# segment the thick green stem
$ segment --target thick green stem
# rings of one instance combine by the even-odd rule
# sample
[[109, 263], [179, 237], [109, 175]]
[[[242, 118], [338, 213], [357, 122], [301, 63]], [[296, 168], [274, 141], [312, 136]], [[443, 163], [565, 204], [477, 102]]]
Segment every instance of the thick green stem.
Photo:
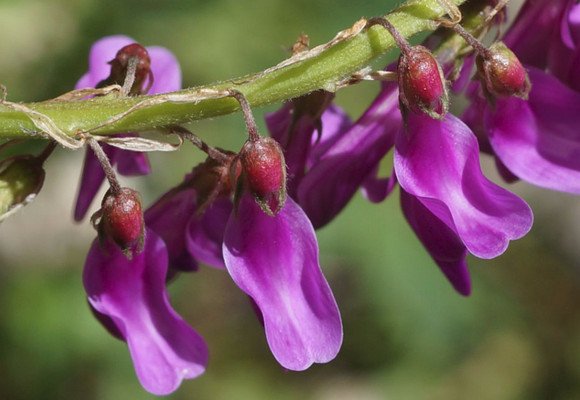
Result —
[[[394, 47], [394, 40], [382, 27], [372, 27], [333, 45], [311, 58], [278, 69], [274, 68], [254, 75], [206, 86], [182, 90], [175, 93], [195, 95], [201, 89], [223, 90], [234, 89], [243, 93], [252, 106], [261, 106], [297, 97], [322, 88], [331, 90], [342, 79], [360, 70], [376, 58]], [[178, 104], [168, 102], [146, 106], [135, 111], [115, 123], [103, 125], [109, 119], [125, 112], [146, 98], [153, 98], [157, 96], [142, 96], [126, 98], [117, 98], [108, 96], [82, 101], [51, 101], [23, 104], [30, 109], [46, 115], [65, 133], [72, 136], [79, 132], [90, 131], [94, 134], [110, 134], [118, 132], [150, 130], [170, 125], [182, 124], [194, 120], [213, 117], [233, 112], [239, 109], [239, 103], [232, 98], [206, 99], [196, 103]], [[422, 31], [434, 30], [437, 26], [433, 21], [447, 14], [436, 0], [410, 0], [386, 17], [404, 37], [409, 37]], [[0, 105], [0, 139], [30, 136], [31, 132], [39, 131], [25, 113]], [[453, 0], [459, 6], [467, 0]]]

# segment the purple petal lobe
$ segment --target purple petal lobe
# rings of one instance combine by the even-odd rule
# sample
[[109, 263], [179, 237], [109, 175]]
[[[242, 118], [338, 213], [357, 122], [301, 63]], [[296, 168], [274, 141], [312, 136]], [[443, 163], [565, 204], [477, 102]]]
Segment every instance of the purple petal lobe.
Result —
[[167, 245], [170, 267], [173, 268], [186, 271], [197, 270], [198, 266], [196, 260], [190, 256], [187, 250], [185, 242], [186, 234], [186, 228], [190, 219], [193, 218], [196, 207], [195, 201], [196, 195], [193, 189], [185, 190], [172, 190], [166, 194], [152, 205], [145, 213], [145, 221], [147, 226], [161, 237]]
[[546, 67], [548, 50], [551, 38], [553, 37], [554, 31], [558, 29], [558, 21], [566, 5], [571, 0], [551, 0], [549, 1], [526, 1], [522, 7], [516, 19], [505, 36], [503, 40], [508, 47], [516, 54], [522, 63], [540, 68]]
[[118, 149], [118, 156], [116, 160], [116, 166], [119, 173], [124, 176], [135, 176], [148, 175], [151, 171], [151, 166], [149, 162], [147, 154], [145, 153], [129, 151]]
[[392, 148], [395, 135], [401, 125], [401, 117], [398, 106], [398, 92], [395, 84], [390, 84], [388, 88], [383, 90], [363, 116], [328, 149], [306, 175], [299, 186], [298, 195], [298, 201], [316, 228], [320, 228], [329, 222], [343, 209], [366, 179], [371, 174], [385, 154]]
[[555, 78], [540, 71], [533, 69], [529, 71], [532, 82], [532, 89], [528, 102], [516, 98], [500, 99], [495, 110], [488, 109], [486, 113], [486, 122], [489, 133], [489, 139], [494, 151], [506, 167], [521, 179], [542, 187], [574, 193], [580, 193], [580, 108], [580, 93], [572, 91]]
[[151, 46], [146, 48], [150, 56], [151, 62], [151, 69], [154, 78], [154, 82], [149, 91], [150, 94], [162, 93], [174, 91], [181, 89], [182, 80], [181, 73], [181, 69], [179, 63], [173, 53], [165, 48], [157, 46]]
[[548, 71], [574, 90], [580, 91], [580, 5], [573, 0], [568, 0], [568, 5], [564, 11], [560, 19], [560, 29], [556, 31], [553, 40], [549, 43], [548, 54]]
[[339, 351], [342, 341], [342, 326], [338, 308], [327, 282], [322, 274], [318, 259], [318, 247], [313, 227], [304, 213], [292, 199], [288, 198], [283, 209], [274, 217], [267, 216], [249, 195], [242, 197], [237, 214], [233, 213], [226, 228], [223, 251], [226, 266], [236, 284], [253, 299], [263, 316], [267, 341], [274, 356], [283, 367], [292, 370], [304, 370], [314, 363], [324, 363], [333, 359]]
[[466, 125], [454, 116], [448, 115], [443, 121], [435, 120], [425, 116], [410, 113], [408, 123], [407, 131], [399, 135], [396, 145], [395, 158], [395, 168], [398, 180], [402, 188], [415, 197], [433, 214], [455, 232], [469, 251], [476, 256], [483, 258], [494, 258], [506, 250], [509, 240], [520, 238], [528, 232], [532, 223], [531, 210], [523, 200], [506, 190], [496, 185], [483, 176], [479, 163], [479, 151], [476, 138]]
[[201, 216], [193, 215], [186, 228], [185, 239], [187, 249], [190, 255], [198, 261], [217, 268], [225, 268], [222, 249], [225, 229], [229, 218], [233, 208], [232, 202], [227, 198], [218, 198], [214, 202]]
[[144, 250], [129, 260], [113, 245], [100, 246], [96, 239], [93, 243], [86, 261], [83, 279], [91, 306], [98, 312], [111, 319], [126, 340], [139, 379], [144, 388], [153, 394], [162, 395], [168, 394], [176, 390], [182, 380], [196, 377], [204, 372], [208, 356], [207, 348], [203, 340], [171, 307], [165, 287], [165, 281], [167, 270], [167, 252], [163, 242], [153, 231], [147, 230]]
[[419, 239], [452, 285], [461, 295], [468, 296], [471, 292], [471, 283], [466, 261], [467, 251], [457, 234], [425, 207], [418, 199], [401, 189], [401, 204], [403, 212], [407, 220]]
[[268, 114], [265, 118], [268, 129], [272, 137], [278, 141], [283, 148], [287, 167], [288, 183], [287, 191], [293, 198], [307, 168], [311, 167], [321, 156], [348, 128], [352, 123], [343, 110], [334, 105], [330, 105], [323, 113], [320, 120], [322, 130], [319, 136], [315, 121], [311, 115], [304, 114], [295, 122], [292, 104], [286, 104], [278, 111]]
[[390, 177], [382, 178], [377, 177], [377, 171], [374, 171], [364, 182], [361, 189], [363, 196], [369, 201], [374, 203], [378, 203], [383, 201], [392, 191], [395, 187], [397, 182], [395, 173], [393, 172]]

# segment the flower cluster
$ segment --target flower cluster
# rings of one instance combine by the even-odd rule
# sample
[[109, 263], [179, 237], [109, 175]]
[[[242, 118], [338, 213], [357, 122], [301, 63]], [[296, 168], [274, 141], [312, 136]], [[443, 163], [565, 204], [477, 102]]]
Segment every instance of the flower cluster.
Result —
[[[100, 236], [93, 242], [85, 263], [84, 282], [91, 308], [101, 323], [115, 336], [127, 343], [139, 380], [145, 389], [159, 396], [174, 391], [183, 379], [194, 378], [204, 372], [209, 355], [204, 339], [171, 308], [165, 283], [179, 271], [195, 271], [203, 265], [225, 270], [254, 306], [273, 355], [283, 368], [297, 371], [332, 360], [341, 348], [343, 332], [338, 306], [320, 265], [315, 231], [334, 219], [360, 189], [371, 202], [381, 202], [399, 185], [401, 208], [412, 229], [454, 288], [465, 296], [472, 291], [467, 263], [468, 254], [489, 260], [505, 252], [510, 241], [520, 238], [530, 230], [534, 216], [523, 199], [486, 178], [480, 167], [480, 151], [493, 154], [503, 175], [510, 179], [522, 179], [540, 186], [575, 193], [580, 192], [580, 137], [577, 129], [580, 112], [580, 5], [571, 0], [545, 2], [528, 1], [502, 41], [486, 48], [460, 26], [451, 29], [466, 39], [473, 52], [465, 57], [460, 79], [477, 72], [465, 90], [471, 102], [461, 119], [448, 113], [448, 77], [453, 65], [438, 63], [438, 48], [428, 40], [424, 46], [409, 46], [386, 19], [372, 19], [366, 29], [387, 29], [395, 38], [402, 52], [397, 64], [386, 68], [396, 73], [398, 80], [383, 82], [381, 92], [355, 123], [333, 102], [333, 94], [322, 89], [292, 100], [265, 118], [270, 137], [259, 136], [246, 100], [239, 92], [231, 91], [242, 107], [248, 130], [248, 140], [237, 153], [209, 147], [183, 128], [175, 129], [209, 155], [178, 184], [143, 212], [137, 192], [117, 185], [112, 165], [125, 175], [149, 173], [146, 156], [105, 146], [88, 151], [74, 218], [82, 220], [101, 183], [107, 178], [111, 186], [93, 219]], [[180, 87], [179, 65], [171, 53], [159, 47], [143, 48], [124, 36], [103, 38], [92, 47], [88, 71], [76, 87], [97, 87], [113, 84], [123, 85], [127, 95], [173, 91]], [[390, 177], [379, 177], [380, 162], [392, 149], [395, 156]]]

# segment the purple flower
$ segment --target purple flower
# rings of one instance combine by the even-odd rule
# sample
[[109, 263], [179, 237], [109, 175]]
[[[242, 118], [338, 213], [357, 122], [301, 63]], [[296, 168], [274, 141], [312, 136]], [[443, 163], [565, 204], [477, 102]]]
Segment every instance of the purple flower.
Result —
[[196, 189], [192, 187], [179, 187], [167, 193], [146, 211], [145, 218], [147, 226], [160, 235], [167, 244], [171, 267], [182, 271], [196, 270], [199, 262], [218, 268], [225, 268], [222, 253], [222, 244], [226, 224], [233, 207], [231, 200], [226, 197], [220, 196], [202, 212], [198, 212], [200, 204]]
[[307, 113], [299, 113], [296, 105], [290, 101], [279, 110], [266, 116], [266, 124], [271, 135], [283, 147], [288, 179], [287, 186], [287, 191], [290, 196], [296, 198], [298, 188], [308, 168], [315, 164], [321, 156], [352, 124], [342, 109], [334, 105], [330, 105], [323, 113], [320, 119]]
[[222, 253], [222, 245], [226, 223], [233, 208], [233, 204], [229, 197], [231, 186], [223, 181], [229, 179], [229, 163], [222, 165], [208, 158], [205, 162], [195, 167], [191, 173], [187, 175], [182, 183], [169, 191], [153, 204], [145, 213], [145, 221], [147, 226], [158, 234], [167, 243], [169, 254], [169, 263], [171, 268], [184, 271], [196, 270], [199, 262], [218, 268], [225, 268]]
[[[108, 77], [111, 70], [110, 61], [115, 58], [117, 51], [127, 45], [135, 42], [132, 38], [120, 35], [104, 37], [93, 44], [89, 57], [89, 70], [76, 84], [76, 89], [94, 87], [100, 82]], [[150, 94], [174, 91], [181, 88], [181, 73], [178, 61], [170, 51], [162, 47], [146, 47], [151, 61], [151, 70], [154, 80], [149, 90]], [[79, 221], [83, 219], [94, 198], [105, 178], [104, 172], [92, 151], [87, 150], [78, 194], [74, 214], [75, 220]], [[144, 153], [125, 151], [105, 144], [103, 147], [112, 164], [117, 167], [119, 173], [126, 176], [145, 175], [150, 172], [150, 166], [147, 157]]]
[[480, 133], [483, 141], [489, 144], [489, 149], [498, 159], [498, 165], [505, 168], [501, 175], [508, 176], [513, 175], [538, 186], [573, 193], [580, 193], [580, 135], [577, 128], [580, 124], [580, 5], [570, 0], [559, 0], [548, 2], [527, 1], [505, 38], [505, 42], [528, 68], [532, 87], [528, 101], [512, 97], [498, 97], [495, 106], [488, 104], [479, 97], [475, 85], [469, 91], [474, 102], [464, 115], [466, 122]]
[[527, 102], [517, 98], [500, 99], [495, 109], [487, 107], [484, 116], [489, 141], [495, 154], [510, 171], [521, 179], [542, 187], [573, 193], [580, 193], [580, 97], [580, 92], [574, 91], [552, 76], [536, 69], [529, 69], [529, 75], [533, 85]]
[[138, 378], [145, 389], [156, 395], [164, 395], [175, 391], [183, 379], [195, 378], [204, 372], [208, 357], [208, 351], [204, 341], [171, 307], [165, 285], [168, 263], [167, 250], [162, 240], [152, 231], [147, 230], [145, 240], [144, 249], [129, 260], [116, 245], [107, 240], [101, 245], [98, 240], [94, 241], [87, 257], [83, 278], [90, 304], [109, 329], [127, 343]]
[[316, 238], [311, 223], [298, 205], [288, 198], [282, 208], [273, 216], [266, 215], [249, 191], [243, 194], [235, 210], [230, 197], [233, 186], [225, 181], [230, 178], [228, 166], [218, 165], [210, 159], [194, 169], [178, 187], [170, 191], [145, 213], [146, 224], [168, 243], [171, 266], [195, 265], [199, 262], [217, 267], [225, 266], [237, 285], [250, 297], [264, 324], [268, 343], [276, 359], [287, 369], [304, 370], [314, 363], [328, 362], [335, 357], [342, 343], [342, 326], [337, 305], [320, 268]]
[[461, 294], [469, 294], [470, 289], [465, 260], [466, 250], [480, 258], [493, 258], [503, 253], [507, 248], [509, 241], [522, 237], [530, 230], [533, 218], [531, 210], [522, 199], [493, 183], [483, 176], [479, 163], [479, 150], [477, 140], [467, 126], [454, 116], [448, 115], [441, 121], [422, 115], [409, 115], [408, 127], [397, 138], [394, 163], [397, 179], [402, 188], [402, 205], [406, 217], [420, 239], [451, 283]]
[[273, 355], [282, 366], [291, 370], [304, 370], [314, 363], [326, 363], [337, 355], [342, 343], [342, 326], [339, 311], [329, 286], [321, 271], [318, 258], [318, 246], [312, 225], [300, 207], [289, 197], [280, 211], [273, 217], [266, 215], [249, 195], [243, 195], [236, 213], [232, 213], [226, 227], [223, 251], [227, 269], [236, 284], [254, 301], [262, 316], [267, 340]]
[[[399, 105], [397, 84], [387, 83], [377, 98], [355, 124], [340, 132], [332, 143], [306, 170], [297, 188], [297, 199], [316, 227], [323, 226], [341, 211], [359, 188], [363, 187], [368, 198], [377, 202], [385, 198], [399, 181], [401, 188], [401, 202], [406, 218], [439, 267], [458, 292], [467, 295], [470, 291], [469, 275], [467, 270], [466, 255], [471, 253], [481, 258], [493, 258], [504, 252], [510, 240], [519, 238], [529, 231], [533, 219], [531, 211], [523, 200], [489, 181], [482, 174], [479, 163], [479, 148], [477, 139], [467, 126], [450, 114], [440, 121], [421, 113], [409, 112], [407, 125], [403, 126]], [[376, 178], [379, 161], [394, 147], [395, 151], [394, 174], [389, 178]]]
[[[328, 224], [348, 203], [369, 175], [373, 174], [379, 162], [394, 144], [394, 135], [402, 121], [398, 106], [398, 95], [395, 84], [390, 82], [359, 120], [353, 125], [341, 109], [335, 106], [330, 107], [321, 115], [322, 129], [320, 140], [312, 137], [315, 127], [312, 121], [305, 118], [296, 123], [291, 133], [287, 124], [275, 122], [280, 121], [289, 121], [292, 115], [290, 107], [286, 106], [266, 119], [271, 135], [283, 144], [286, 157], [296, 154], [308, 155], [299, 163], [287, 162], [289, 167], [289, 195], [294, 197], [306, 213], [316, 229]], [[302, 150], [294, 149], [294, 143], [303, 142]], [[301, 177], [293, 181], [291, 177]]]

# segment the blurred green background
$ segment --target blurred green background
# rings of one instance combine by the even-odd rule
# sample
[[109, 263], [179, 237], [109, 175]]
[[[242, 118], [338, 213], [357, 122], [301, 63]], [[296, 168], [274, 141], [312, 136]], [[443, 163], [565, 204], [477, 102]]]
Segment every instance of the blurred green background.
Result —
[[[545, 191], [520, 183], [510, 187], [528, 200], [536, 214], [535, 226], [529, 236], [512, 244], [505, 255], [493, 260], [470, 259], [474, 290], [469, 299], [456, 295], [418, 242], [400, 213], [397, 192], [381, 205], [370, 205], [358, 195], [342, 215], [319, 233], [322, 264], [342, 311], [345, 337], [341, 353], [333, 362], [298, 373], [282, 371], [270, 354], [261, 328], [245, 298], [224, 272], [204, 267], [198, 273], [182, 276], [170, 287], [173, 305], [207, 340], [211, 356], [206, 374], [184, 384], [170, 399], [537, 399], [580, 399], [580, 201], [572, 196]], [[302, 31], [310, 35], [312, 45], [322, 43], [360, 17], [379, 15], [393, 6], [393, 1], [332, 0], [317, 1], [155, 0], [127, 1], [95, 0], [0, 1], [0, 82], [7, 86], [9, 101], [31, 101], [48, 99], [71, 89], [86, 69], [89, 46], [101, 36], [124, 33], [147, 45], [162, 45], [172, 50], [181, 62], [186, 87], [231, 78], [264, 69], [285, 58], [287, 49]], [[79, 225], [72, 223], [72, 209], [83, 153], [60, 150], [48, 161], [46, 185], [36, 201], [0, 226], [0, 399], [153, 399], [140, 387], [124, 344], [110, 337], [89, 313], [81, 281], [83, 261], [94, 233], [88, 222]], [[202, 156], [189, 145], [175, 154], [153, 154], [153, 175], [124, 181], [141, 189], [148, 204], [176, 183]], [[214, 145], [237, 150], [245, 138], [242, 117], [237, 115], [195, 123], [190, 127]], [[355, 119], [379, 89], [377, 84], [365, 83], [340, 92], [336, 99]], [[498, 182], [491, 160], [482, 160], [491, 177]], [[259, 119], [276, 106], [255, 110]]]

